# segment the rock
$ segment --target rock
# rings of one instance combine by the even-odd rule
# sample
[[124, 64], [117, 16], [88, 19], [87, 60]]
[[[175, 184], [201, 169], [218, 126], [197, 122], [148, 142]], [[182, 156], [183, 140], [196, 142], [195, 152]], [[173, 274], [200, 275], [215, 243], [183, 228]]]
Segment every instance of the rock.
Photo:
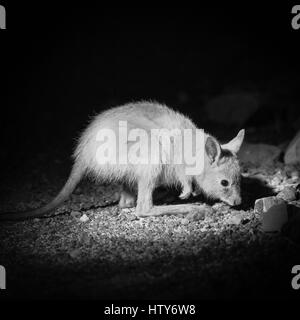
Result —
[[263, 231], [267, 232], [271, 232], [280, 231], [283, 226], [288, 220], [287, 206], [284, 200], [274, 197], [267, 197], [256, 200], [255, 205], [255, 211], [262, 214], [262, 227]]
[[292, 201], [296, 200], [296, 189], [292, 187], [285, 187], [282, 191], [277, 194], [277, 198], [284, 199], [282, 200], [288, 201]]
[[257, 94], [253, 93], [245, 92], [238, 92], [236, 93], [226, 93], [212, 99], [205, 105], [205, 110], [210, 120], [223, 124], [234, 125], [242, 126], [254, 113], [258, 109], [259, 105]]
[[294, 138], [290, 143], [287, 148], [284, 156], [284, 160], [285, 164], [295, 164], [300, 163], [300, 131], [298, 131], [298, 132]]
[[137, 215], [132, 214], [129, 214], [127, 218], [128, 218], [129, 221], [135, 221], [140, 219], [136, 216]]
[[292, 180], [294, 181], [298, 181], [300, 177], [299, 174], [299, 172], [295, 170], [293, 171], [292, 171], [290, 175]]
[[280, 183], [281, 185], [282, 179], [282, 178], [278, 176], [274, 176], [269, 182], [272, 187], [279, 187]]
[[92, 239], [87, 233], [83, 233], [80, 237], [80, 241], [84, 243], [86, 245], [90, 245], [92, 243]]
[[83, 214], [79, 220], [82, 222], [87, 222], [89, 219], [87, 215], [85, 214]]
[[79, 211], [72, 211], [70, 215], [74, 218], [79, 218], [81, 216], [81, 212]]
[[258, 144], [244, 143], [241, 148], [238, 154], [239, 158], [242, 163], [247, 163], [252, 164], [258, 166], [265, 164], [271, 163], [278, 158], [281, 152], [281, 149], [276, 146], [272, 145], [264, 144]]
[[69, 252], [70, 257], [74, 259], [75, 258], [79, 257], [81, 252], [81, 250], [79, 249], [75, 249]]
[[230, 210], [229, 212], [229, 216], [226, 220], [225, 218], [225, 223], [231, 225], [238, 225], [244, 221], [247, 218], [248, 214], [243, 210]]
[[197, 221], [202, 220], [206, 217], [201, 213], [198, 213], [193, 212], [189, 213], [186, 217], [187, 220], [196, 222]]
[[182, 225], [186, 225], [189, 224], [190, 221], [186, 218], [182, 218], [184, 219], [181, 219], [181, 223]]

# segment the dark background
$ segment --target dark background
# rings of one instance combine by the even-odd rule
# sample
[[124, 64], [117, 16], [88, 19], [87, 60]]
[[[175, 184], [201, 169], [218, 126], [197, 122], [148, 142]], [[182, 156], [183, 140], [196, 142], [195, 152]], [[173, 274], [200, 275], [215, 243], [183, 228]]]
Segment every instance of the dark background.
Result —
[[[90, 116], [104, 109], [118, 104], [141, 99], [151, 99], [166, 103], [190, 115], [196, 123], [221, 139], [231, 138], [238, 128], [227, 125], [226, 120], [221, 125], [207, 119], [204, 109], [205, 102], [229, 89], [255, 90], [268, 97], [260, 106], [259, 112], [253, 115], [243, 126], [260, 129], [268, 126], [268, 135], [250, 131], [247, 135], [247, 141], [256, 140], [277, 144], [290, 139], [296, 131], [297, 124], [291, 123], [299, 118], [299, 48], [300, 32], [291, 28], [291, 7], [297, 3], [271, 4], [253, 3], [246, 5], [240, 3], [222, 5], [215, 3], [211, 6], [183, 7], [157, 5], [140, 7], [122, 6], [116, 3], [110, 6], [85, 4], [63, 6], [59, 3], [35, 3], [26, 1], [22, 4], [5, 3], [7, 14], [7, 30], [1, 30], [2, 68], [5, 72], [1, 106], [2, 111], [1, 131], [2, 145], [1, 160], [9, 166], [21, 166], [26, 159], [42, 152], [58, 152], [63, 158], [69, 156], [75, 143], [74, 139], [85, 126]], [[272, 130], [272, 126], [279, 118], [281, 124]]]

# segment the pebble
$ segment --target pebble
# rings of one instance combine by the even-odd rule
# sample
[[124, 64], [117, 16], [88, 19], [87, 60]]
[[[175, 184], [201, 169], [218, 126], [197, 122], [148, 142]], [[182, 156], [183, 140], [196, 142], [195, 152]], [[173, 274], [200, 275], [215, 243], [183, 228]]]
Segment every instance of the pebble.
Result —
[[87, 215], [85, 214], [83, 214], [79, 220], [82, 222], [87, 222], [89, 219]]
[[81, 251], [80, 249], [75, 249], [71, 251], [70, 250], [69, 254], [71, 258], [76, 258], [80, 255]]
[[292, 201], [296, 200], [296, 190], [292, 187], [285, 187], [282, 191], [277, 194], [277, 198], [278, 198], [282, 199], [286, 201]]
[[128, 216], [128, 220], [131, 221], [139, 220], [139, 218], [134, 214], [129, 214]]
[[184, 219], [181, 219], [181, 223], [182, 225], [186, 225], [189, 224], [190, 221], [186, 218], [182, 218]]
[[279, 185], [282, 181], [282, 180], [279, 176], [275, 176], [275, 177], [271, 179], [270, 184], [275, 187]]
[[197, 221], [202, 220], [206, 217], [201, 213], [198, 213], [190, 212], [186, 217], [187, 220], [192, 221]]
[[75, 218], [79, 218], [81, 216], [81, 212], [77, 211], [72, 211], [71, 214], [71, 216]]
[[292, 171], [291, 174], [291, 179], [294, 181], [296, 181], [300, 178], [299, 175], [298, 171]]

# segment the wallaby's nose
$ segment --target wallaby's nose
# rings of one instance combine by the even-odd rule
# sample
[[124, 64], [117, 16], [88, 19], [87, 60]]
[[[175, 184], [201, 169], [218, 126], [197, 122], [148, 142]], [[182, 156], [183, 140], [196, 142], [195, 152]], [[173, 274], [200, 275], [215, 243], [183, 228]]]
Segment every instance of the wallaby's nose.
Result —
[[222, 199], [222, 201], [228, 204], [228, 205], [233, 207], [236, 206], [240, 205], [242, 202], [241, 197], [239, 196], [235, 196], [237, 197], [231, 197], [226, 199]]

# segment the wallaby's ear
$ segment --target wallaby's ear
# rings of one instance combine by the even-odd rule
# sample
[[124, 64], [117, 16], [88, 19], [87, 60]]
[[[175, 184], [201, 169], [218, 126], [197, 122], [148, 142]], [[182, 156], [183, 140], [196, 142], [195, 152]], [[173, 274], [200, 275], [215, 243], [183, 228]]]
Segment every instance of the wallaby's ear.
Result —
[[243, 142], [245, 134], [245, 129], [241, 129], [243, 130], [240, 130], [236, 137], [226, 144], [222, 145], [222, 149], [226, 149], [232, 151], [230, 152], [236, 153], [238, 152]]
[[221, 149], [220, 145], [217, 140], [210, 136], [208, 136], [206, 140], [205, 147], [206, 153], [212, 163], [219, 159], [221, 153]]

